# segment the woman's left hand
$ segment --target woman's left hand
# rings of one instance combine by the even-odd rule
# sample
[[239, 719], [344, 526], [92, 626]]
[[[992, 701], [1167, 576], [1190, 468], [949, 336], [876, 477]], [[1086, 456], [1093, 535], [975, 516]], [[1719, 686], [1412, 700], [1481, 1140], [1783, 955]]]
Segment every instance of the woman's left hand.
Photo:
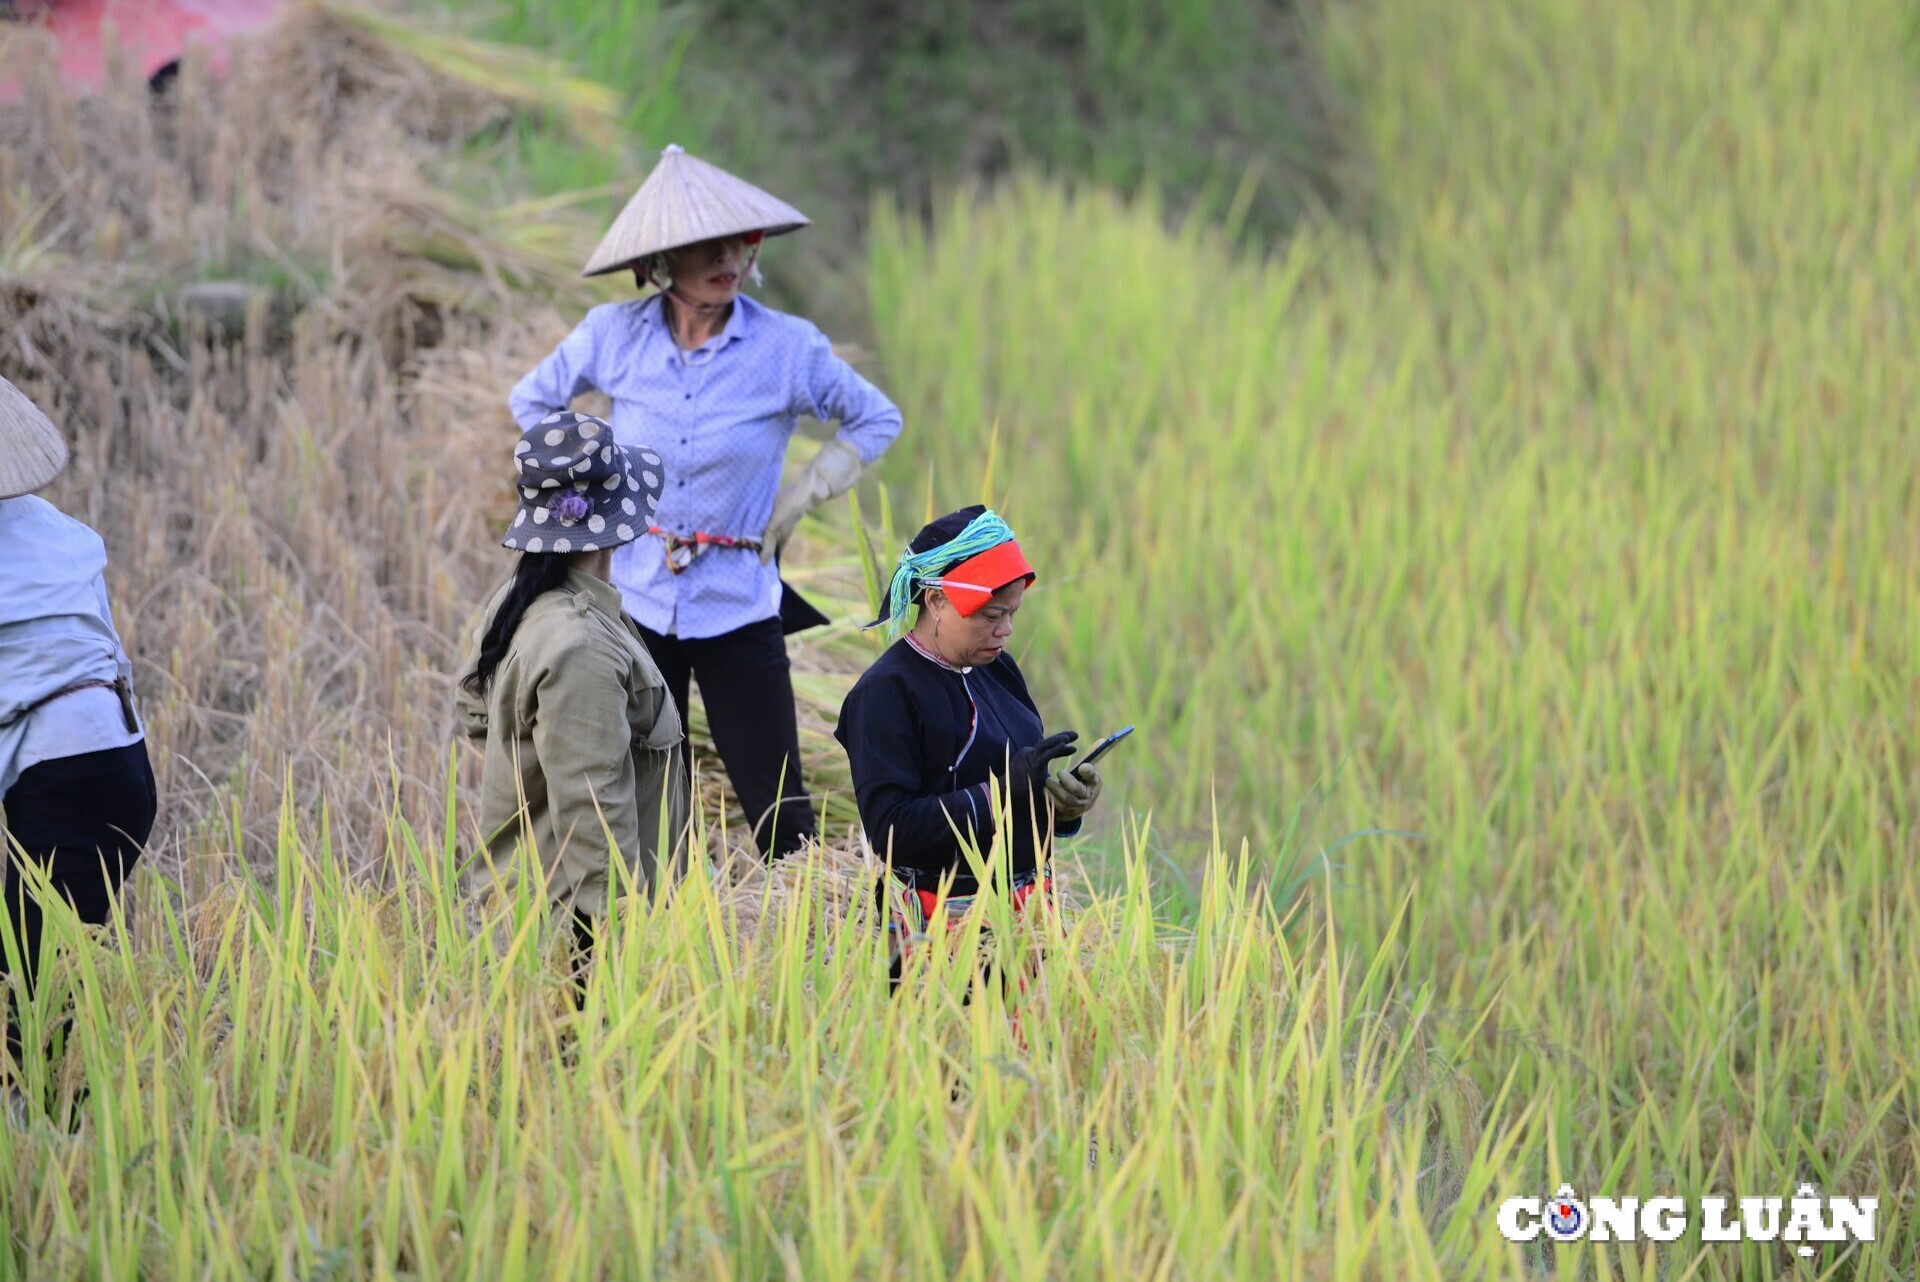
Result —
[[836, 439], [825, 442], [795, 482], [779, 487], [771, 517], [762, 536], [761, 560], [763, 564], [774, 560], [792, 535], [802, 517], [849, 490], [858, 483], [864, 468], [856, 449]]
[[1098, 773], [1091, 765], [1081, 765], [1076, 769], [1048, 779], [1044, 789], [1054, 805], [1057, 821], [1068, 822], [1079, 819], [1092, 809], [1101, 792], [1102, 782]]

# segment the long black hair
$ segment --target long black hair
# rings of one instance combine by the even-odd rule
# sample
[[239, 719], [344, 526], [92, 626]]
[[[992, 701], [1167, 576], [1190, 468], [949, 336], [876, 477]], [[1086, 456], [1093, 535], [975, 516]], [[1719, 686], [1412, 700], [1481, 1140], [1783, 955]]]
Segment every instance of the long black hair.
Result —
[[504, 658], [516, 631], [527, 610], [541, 594], [557, 588], [563, 583], [572, 558], [569, 554], [522, 552], [515, 567], [511, 585], [483, 635], [474, 671], [462, 683], [475, 696], [484, 695], [499, 664]]

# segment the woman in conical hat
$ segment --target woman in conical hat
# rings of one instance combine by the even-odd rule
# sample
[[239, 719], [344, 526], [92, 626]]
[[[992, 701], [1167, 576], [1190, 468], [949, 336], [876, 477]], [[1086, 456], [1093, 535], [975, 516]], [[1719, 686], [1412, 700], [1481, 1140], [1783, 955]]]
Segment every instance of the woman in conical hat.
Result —
[[[826, 620], [781, 583], [777, 557], [803, 515], [851, 489], [901, 432], [901, 415], [892, 402], [838, 356], [814, 324], [764, 307], [742, 292], [764, 240], [808, 225], [805, 215], [759, 189], [671, 145], [589, 259], [586, 276], [630, 269], [646, 297], [594, 308], [564, 341], [513, 389], [509, 405], [524, 430], [591, 389], [611, 397], [614, 437], [625, 445], [645, 440], [663, 459], [669, 478], [646, 538], [621, 548], [614, 556], [612, 578], [684, 713], [692, 677], [699, 681], [714, 741], [763, 854], [770, 858], [797, 849], [816, 829], [799, 766], [797, 723], [784, 635]], [[802, 415], [839, 423], [838, 431], [790, 484], [781, 484], [786, 451]]]
[[[18, 863], [23, 854], [88, 925], [107, 922], [113, 897], [140, 857], [158, 809], [155, 780], [132, 694], [130, 661], [114, 626], [104, 579], [107, 553], [100, 535], [35, 494], [63, 472], [69, 455], [57, 428], [11, 383], [0, 377], [0, 807], [5, 811], [4, 848], [7, 918], [22, 964], [25, 993], [35, 991], [43, 912]], [[9, 1000], [6, 1057], [0, 1057], [0, 1085], [12, 1114], [30, 1111], [21, 1085], [25, 1058], [20, 1024]], [[0, 987], [6, 983], [7, 949], [0, 945]]]

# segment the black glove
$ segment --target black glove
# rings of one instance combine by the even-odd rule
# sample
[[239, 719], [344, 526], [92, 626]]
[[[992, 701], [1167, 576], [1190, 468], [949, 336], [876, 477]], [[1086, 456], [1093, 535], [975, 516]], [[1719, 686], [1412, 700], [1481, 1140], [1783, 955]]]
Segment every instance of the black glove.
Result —
[[1073, 745], [1078, 733], [1071, 730], [1058, 732], [1012, 754], [1007, 782], [1008, 793], [1015, 798], [1029, 798], [1039, 794], [1049, 779], [1049, 766], [1052, 761], [1071, 755]]

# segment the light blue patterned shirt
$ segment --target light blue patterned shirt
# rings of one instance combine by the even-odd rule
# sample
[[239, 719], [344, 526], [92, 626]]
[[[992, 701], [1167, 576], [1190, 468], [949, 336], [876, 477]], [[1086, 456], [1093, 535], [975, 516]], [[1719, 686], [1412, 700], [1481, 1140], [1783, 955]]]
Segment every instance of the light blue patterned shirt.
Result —
[[132, 666], [113, 624], [105, 583], [106, 549], [98, 533], [35, 495], [0, 499], [0, 798], [11, 789], [21, 773], [43, 760], [124, 746], [144, 736], [123, 722], [116, 695], [95, 689], [41, 704], [48, 697], [87, 681], [131, 680]]
[[[610, 396], [615, 440], [626, 446], [644, 444], [663, 458], [665, 487], [654, 520], [662, 530], [759, 539], [770, 519], [785, 455], [800, 415], [840, 424], [838, 436], [871, 465], [901, 432], [902, 417], [890, 399], [833, 353], [827, 339], [813, 324], [739, 296], [723, 330], [700, 348], [683, 354], [667, 329], [660, 296], [595, 307], [553, 353], [513, 387], [509, 408], [524, 431], [590, 388]], [[716, 636], [778, 615], [781, 591], [777, 568], [752, 551], [708, 548], [679, 576], [666, 568], [664, 541], [649, 535], [616, 550], [611, 575], [632, 618], [655, 632], [690, 639]]]

